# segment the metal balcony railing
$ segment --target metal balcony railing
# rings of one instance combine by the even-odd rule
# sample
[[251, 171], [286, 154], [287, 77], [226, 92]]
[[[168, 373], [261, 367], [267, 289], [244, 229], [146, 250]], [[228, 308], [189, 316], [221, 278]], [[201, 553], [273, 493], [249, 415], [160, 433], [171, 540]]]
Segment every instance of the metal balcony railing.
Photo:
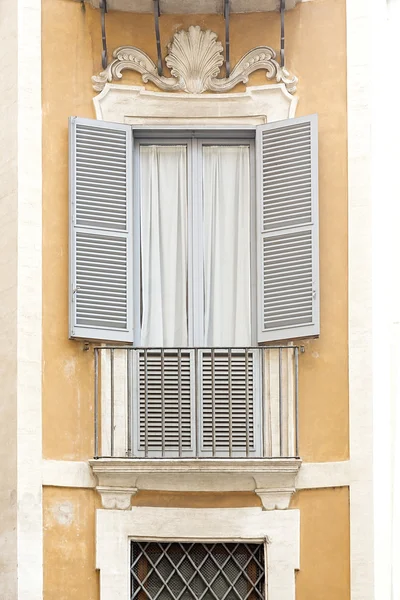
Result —
[[298, 457], [298, 368], [299, 346], [264, 346], [251, 348], [158, 348], [102, 347], [95, 348], [95, 458], [115, 457], [120, 458], [224, 458], [273, 458]]

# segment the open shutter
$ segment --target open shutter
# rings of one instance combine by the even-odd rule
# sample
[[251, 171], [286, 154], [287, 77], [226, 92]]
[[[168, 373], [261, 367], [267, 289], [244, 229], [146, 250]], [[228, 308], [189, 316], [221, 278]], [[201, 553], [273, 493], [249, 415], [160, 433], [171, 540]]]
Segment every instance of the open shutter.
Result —
[[258, 342], [273, 341], [319, 335], [318, 184], [318, 126], [317, 115], [304, 117], [277, 122], [257, 127], [257, 164], [258, 212], [257, 219], [258, 239]]
[[133, 256], [132, 241], [132, 131], [130, 126], [72, 117], [70, 121], [70, 337], [77, 338], [133, 342], [132, 260]]

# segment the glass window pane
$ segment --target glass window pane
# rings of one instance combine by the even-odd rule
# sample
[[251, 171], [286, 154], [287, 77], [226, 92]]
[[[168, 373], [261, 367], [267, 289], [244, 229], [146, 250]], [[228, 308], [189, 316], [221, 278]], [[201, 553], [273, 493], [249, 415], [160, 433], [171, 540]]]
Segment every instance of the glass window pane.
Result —
[[204, 327], [204, 345], [209, 346], [251, 346], [251, 257], [250, 250], [251, 216], [250, 146], [220, 146], [203, 146], [203, 199], [204, 221], [203, 241], [204, 253], [204, 300], [205, 304]]
[[183, 145], [141, 145], [140, 150], [140, 192], [141, 238], [142, 304], [141, 344], [145, 346], [160, 347], [186, 346], [188, 342], [187, 276], [187, 148]]

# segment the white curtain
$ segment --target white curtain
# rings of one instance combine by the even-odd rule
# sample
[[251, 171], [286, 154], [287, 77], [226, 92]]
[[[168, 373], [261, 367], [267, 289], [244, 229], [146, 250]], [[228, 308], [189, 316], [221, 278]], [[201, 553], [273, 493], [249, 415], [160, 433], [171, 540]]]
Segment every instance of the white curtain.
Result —
[[145, 346], [160, 347], [173, 347], [186, 346], [188, 342], [187, 324], [187, 167], [186, 146], [143, 146], [140, 149], [141, 221], [142, 302], [142, 315], [141, 344]]
[[204, 297], [205, 303], [204, 346], [251, 346], [251, 295], [250, 272], [251, 268], [250, 253], [251, 208], [250, 201], [250, 159], [248, 146], [205, 146], [203, 152], [203, 198], [204, 220], [203, 242], [204, 246]]

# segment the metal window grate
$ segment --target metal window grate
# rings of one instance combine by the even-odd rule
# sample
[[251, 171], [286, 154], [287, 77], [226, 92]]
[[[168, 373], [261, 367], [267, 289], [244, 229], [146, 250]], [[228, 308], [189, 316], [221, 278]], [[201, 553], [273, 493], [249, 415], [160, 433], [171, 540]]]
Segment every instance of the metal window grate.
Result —
[[256, 600], [265, 598], [265, 581], [264, 548], [262, 544], [233, 543], [181, 543], [131, 542], [131, 600]]

